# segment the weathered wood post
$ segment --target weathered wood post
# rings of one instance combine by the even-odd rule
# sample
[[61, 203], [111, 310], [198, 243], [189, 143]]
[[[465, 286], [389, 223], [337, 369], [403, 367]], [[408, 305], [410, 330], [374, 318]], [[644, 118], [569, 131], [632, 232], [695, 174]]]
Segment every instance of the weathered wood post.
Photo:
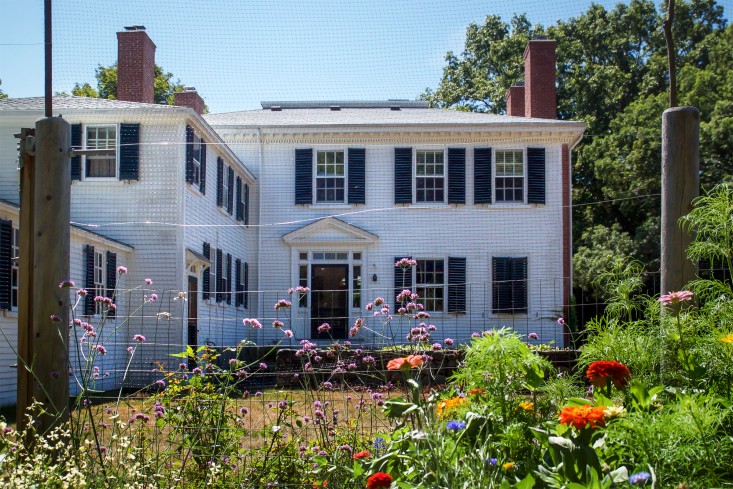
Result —
[[700, 118], [698, 109], [694, 107], [675, 107], [664, 111], [662, 119], [662, 198], [661, 221], [661, 293], [680, 290], [697, 276], [697, 265], [687, 258], [686, 251], [692, 240], [691, 235], [679, 226], [679, 219], [691, 211], [693, 199], [699, 195], [699, 124]]
[[43, 403], [46, 414], [37, 419], [35, 427], [40, 433], [68, 419], [69, 409], [68, 345], [69, 329], [69, 288], [60, 286], [61, 282], [69, 279], [70, 215], [70, 162], [69, 153], [71, 142], [69, 122], [57, 117], [47, 117], [36, 121], [35, 160], [29, 159], [30, 167], [24, 166], [21, 171], [21, 266], [18, 335], [19, 346], [17, 419], [20, 427], [24, 422], [25, 409], [35, 400]]

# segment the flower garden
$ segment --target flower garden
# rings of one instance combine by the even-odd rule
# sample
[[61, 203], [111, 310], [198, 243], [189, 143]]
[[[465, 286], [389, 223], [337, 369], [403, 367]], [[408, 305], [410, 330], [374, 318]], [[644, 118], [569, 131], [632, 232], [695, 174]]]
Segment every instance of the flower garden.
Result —
[[[232, 349], [233, 358], [224, 364], [217, 359], [224, 352], [204, 347], [179, 353], [179, 368], [161, 372], [161, 379], [132, 396], [122, 391], [113, 402], [94, 403], [95, 358], [104, 354], [102, 327], [78, 322], [86, 341], [81, 393], [76, 397], [70, 422], [50, 433], [17, 432], [4, 423], [0, 440], [0, 481], [7, 487], [174, 487], [481, 488], [602, 488], [619, 487], [704, 488], [733, 486], [733, 294], [730, 281], [699, 278], [684, 289], [657, 297], [645, 296], [638, 263], [623, 259], [600, 280], [611, 296], [605, 313], [588, 323], [577, 366], [573, 371], [559, 371], [524, 339], [507, 328], [475, 332], [469, 345], [449, 345], [461, 349], [462, 361], [444, 385], [431, 382], [432, 340], [440, 335], [440, 325], [432, 325], [411, 290], [400, 295], [402, 304], [389, 305], [380, 297], [368, 306], [401, 311], [410, 342], [385, 354], [355, 350], [346, 342], [335, 342], [324, 349], [304, 339], [296, 355], [301, 360], [300, 389], [251, 391], [246, 382], [268, 365], [241, 360], [246, 341]], [[696, 233], [689, 258], [722, 261], [730, 271], [733, 257], [733, 190], [719, 186], [698, 202], [683, 224]], [[346, 382], [339, 371], [357, 370], [370, 380], [362, 385]], [[131, 339], [131, 356], [146, 339], [137, 334]], [[358, 336], [361, 323], [357, 321], [350, 336]], [[36, 416], [44, 407], [38, 404], [28, 416]], [[257, 319], [247, 319], [249, 327], [258, 327]]]

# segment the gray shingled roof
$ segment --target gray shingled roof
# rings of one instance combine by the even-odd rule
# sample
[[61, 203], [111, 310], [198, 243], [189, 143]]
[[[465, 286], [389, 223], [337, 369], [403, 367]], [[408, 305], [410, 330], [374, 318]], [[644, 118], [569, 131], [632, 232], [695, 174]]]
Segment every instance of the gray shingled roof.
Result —
[[[113, 110], [136, 109], [181, 110], [181, 107], [172, 106], [161, 104], [152, 104], [87, 97], [69, 96], [53, 96], [53, 106], [54, 112], [63, 110], [74, 109], [104, 109]], [[11, 98], [0, 101], [0, 111], [44, 111], [45, 97], [31, 97], [29, 98]]]
[[581, 130], [585, 125], [579, 122], [519, 117], [482, 113], [476, 113], [451, 110], [419, 108], [401, 108], [395, 111], [388, 108], [342, 108], [338, 111], [327, 108], [304, 108], [290, 109], [284, 108], [278, 111], [265, 109], [204, 115], [205, 120], [213, 127], [235, 126], [240, 127], [285, 127], [322, 126], [397, 126], [462, 125], [542, 125], [546, 126], [575, 125]]

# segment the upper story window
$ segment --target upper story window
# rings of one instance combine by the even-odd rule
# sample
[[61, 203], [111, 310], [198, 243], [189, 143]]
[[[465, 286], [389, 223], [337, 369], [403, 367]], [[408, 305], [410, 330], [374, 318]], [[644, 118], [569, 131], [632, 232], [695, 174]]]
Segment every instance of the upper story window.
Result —
[[200, 187], [201, 181], [201, 172], [202, 168], [201, 164], [202, 158], [202, 139], [199, 135], [194, 135], [193, 142], [192, 150], [193, 180], [192, 182], [195, 186]]
[[415, 183], [416, 191], [416, 203], [431, 202], [437, 202], [441, 203], [445, 201], [445, 175], [444, 154], [444, 150], [416, 150], [416, 179]]
[[345, 202], [345, 166], [344, 151], [317, 151], [316, 156], [316, 203], [341, 203]]
[[[85, 133], [87, 149], [111, 149], [116, 150], [117, 144], [117, 127], [114, 125], [87, 125]], [[85, 158], [85, 178], [117, 178], [117, 160], [116, 151], [114, 155], [98, 156], [87, 155]]]
[[495, 153], [495, 167], [496, 171], [495, 184], [495, 202], [524, 202], [525, 175], [524, 150], [497, 150]]

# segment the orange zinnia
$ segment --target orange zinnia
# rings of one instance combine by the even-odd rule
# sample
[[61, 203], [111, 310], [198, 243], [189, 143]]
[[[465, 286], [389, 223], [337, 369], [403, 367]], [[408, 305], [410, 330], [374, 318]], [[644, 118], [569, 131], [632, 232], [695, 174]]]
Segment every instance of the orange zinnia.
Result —
[[366, 458], [372, 458], [372, 454], [367, 450], [363, 450], [365, 451], [361, 451], [354, 454], [353, 457], [354, 460], [358, 460]]
[[610, 378], [616, 388], [620, 389], [627, 385], [631, 375], [630, 371], [625, 365], [615, 361], [596, 361], [591, 363], [586, 373], [588, 378], [594, 386], [602, 388], [607, 385], [607, 380]]
[[605, 408], [601, 406], [595, 408], [589, 404], [579, 406], [564, 406], [559, 416], [560, 423], [578, 429], [582, 429], [587, 425], [594, 429], [600, 426], [605, 426], [604, 420]]
[[423, 360], [421, 356], [417, 355], [411, 355], [407, 357], [396, 358], [388, 362], [387, 367], [388, 370], [408, 370], [412, 368], [417, 368], [423, 364]]

